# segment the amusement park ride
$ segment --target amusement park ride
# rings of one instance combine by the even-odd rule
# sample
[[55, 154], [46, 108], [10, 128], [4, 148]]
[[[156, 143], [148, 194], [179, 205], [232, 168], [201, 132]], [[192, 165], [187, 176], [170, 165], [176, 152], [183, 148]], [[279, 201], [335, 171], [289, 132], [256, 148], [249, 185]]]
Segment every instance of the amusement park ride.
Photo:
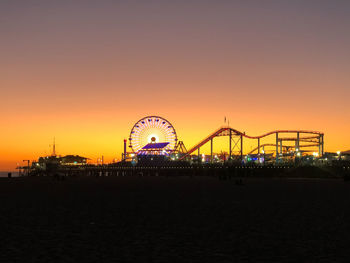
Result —
[[[199, 161], [200, 155], [200, 148], [210, 142], [210, 162], [213, 162], [213, 147], [215, 138], [224, 136], [228, 137], [227, 144], [228, 150], [228, 160], [243, 161], [246, 156], [251, 155], [267, 155], [272, 156], [276, 162], [289, 158], [296, 158], [306, 154], [312, 153], [316, 157], [322, 157], [324, 154], [324, 135], [322, 132], [301, 130], [277, 130], [258, 136], [250, 136], [228, 126], [221, 127], [205, 138], [188, 150], [186, 148], [183, 142], [178, 140], [175, 128], [168, 120], [158, 116], [148, 116], [137, 121], [131, 130], [129, 138], [129, 146], [130, 150], [128, 153], [126, 149], [127, 140], [124, 140], [124, 152], [121, 157], [125, 161], [130, 161], [142, 157], [148, 157], [160, 156], [168, 158], [170, 160], [176, 160], [180, 161], [191, 160], [194, 155]], [[257, 146], [244, 155], [244, 142], [249, 140]], [[262, 142], [268, 140], [269, 142]]]

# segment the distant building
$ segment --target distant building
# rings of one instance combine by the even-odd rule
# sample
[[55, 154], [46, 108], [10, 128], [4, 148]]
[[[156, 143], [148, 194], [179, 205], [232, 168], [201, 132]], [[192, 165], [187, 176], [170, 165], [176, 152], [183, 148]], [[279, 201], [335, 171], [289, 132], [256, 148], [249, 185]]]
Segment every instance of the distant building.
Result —
[[54, 156], [40, 157], [37, 162], [33, 162], [32, 165], [33, 168], [46, 170], [49, 166], [70, 165], [78, 165], [76, 166], [82, 165], [86, 165], [89, 158], [84, 157], [77, 155], [67, 155], [62, 157], [60, 156]]
[[59, 158], [62, 160], [60, 160], [62, 165], [85, 165], [89, 159], [89, 158], [84, 157], [77, 155], [66, 155], [66, 156]]

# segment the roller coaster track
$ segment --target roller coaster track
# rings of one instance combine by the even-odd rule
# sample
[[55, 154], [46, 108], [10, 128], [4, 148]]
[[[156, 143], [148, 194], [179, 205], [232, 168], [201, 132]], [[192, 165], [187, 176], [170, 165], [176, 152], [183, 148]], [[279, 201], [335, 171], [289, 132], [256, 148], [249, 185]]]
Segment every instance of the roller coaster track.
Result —
[[[266, 133], [262, 135], [256, 136], [252, 136], [248, 135], [244, 132], [239, 131], [228, 126], [223, 126], [218, 129], [201, 141], [194, 146], [190, 149], [188, 151], [180, 160], [184, 159], [189, 156], [195, 151], [197, 150], [205, 144], [212, 140], [213, 138], [221, 136], [241, 136], [241, 138], [256, 139], [261, 139], [274, 134], [278, 136], [278, 134], [311, 134], [311, 136], [305, 137], [300, 137], [300, 142], [302, 141], [306, 142], [308, 140], [317, 139], [321, 137], [322, 136], [323, 138], [323, 133], [318, 131], [300, 130], [277, 130]], [[295, 140], [295, 138], [285, 138], [285, 140]], [[311, 142], [315, 142], [313, 141], [308, 141]]]
[[[302, 145], [298, 146], [301, 148], [306, 147], [315, 147], [319, 145], [317, 144], [311, 144], [307, 145]], [[269, 146], [276, 147], [276, 144], [272, 144], [266, 143], [268, 144], [264, 144], [260, 145], [260, 149], [261, 148], [266, 146]], [[249, 152], [248, 151], [248, 155], [252, 154], [259, 149], [259, 147], [257, 147], [255, 148]], [[287, 152], [290, 148], [294, 148], [292, 146], [288, 146], [282, 145], [282, 146]], [[309, 152], [306, 150], [299, 150], [302, 152]]]
[[[266, 147], [270, 146], [272, 147], [276, 147], [276, 144], [273, 144], [268, 143], [260, 145], [260, 148], [262, 147]], [[252, 154], [259, 149], [259, 147], [257, 147], [255, 148], [249, 152], [248, 151], [248, 155]], [[291, 146], [281, 146], [288, 151], [288, 150], [290, 147]]]

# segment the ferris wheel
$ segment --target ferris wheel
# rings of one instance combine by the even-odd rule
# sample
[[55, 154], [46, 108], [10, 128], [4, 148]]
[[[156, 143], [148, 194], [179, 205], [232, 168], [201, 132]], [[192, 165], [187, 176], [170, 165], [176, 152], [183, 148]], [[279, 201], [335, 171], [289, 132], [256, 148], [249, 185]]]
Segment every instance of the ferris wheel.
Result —
[[175, 149], [177, 141], [177, 137], [175, 129], [171, 123], [165, 119], [161, 117], [157, 116], [148, 116], [143, 118], [136, 122], [132, 129], [130, 133], [129, 140], [130, 144], [129, 147], [131, 147], [132, 151], [136, 153], [140, 150], [146, 145], [150, 143], [168, 143], [164, 149], [164, 150], [171, 151]]

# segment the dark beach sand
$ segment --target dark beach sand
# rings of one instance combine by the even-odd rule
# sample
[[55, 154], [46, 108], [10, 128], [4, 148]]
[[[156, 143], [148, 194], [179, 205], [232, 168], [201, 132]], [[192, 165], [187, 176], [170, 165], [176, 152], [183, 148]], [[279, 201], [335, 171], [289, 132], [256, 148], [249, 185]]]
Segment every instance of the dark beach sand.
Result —
[[350, 258], [350, 184], [341, 180], [317, 179], [246, 179], [243, 186], [235, 185], [234, 181], [220, 181], [214, 178], [118, 177], [106, 177], [104, 178], [69, 178], [64, 181], [55, 181], [51, 178], [0, 178], [0, 231], [0, 262], [178, 262], [347, 262]]

